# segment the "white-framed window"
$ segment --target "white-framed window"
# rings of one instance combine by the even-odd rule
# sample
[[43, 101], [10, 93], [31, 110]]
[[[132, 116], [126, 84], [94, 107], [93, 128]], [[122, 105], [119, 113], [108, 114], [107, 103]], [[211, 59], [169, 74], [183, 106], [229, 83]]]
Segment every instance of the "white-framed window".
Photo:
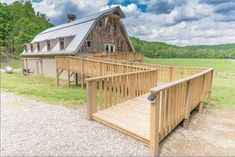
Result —
[[40, 52], [40, 43], [38, 41], [37, 46], [37, 51]]
[[105, 44], [105, 52], [115, 52], [115, 44]]
[[64, 42], [64, 38], [60, 38], [59, 40], [60, 46], [60, 50], [64, 50], [65, 48]]
[[33, 44], [30, 44], [30, 51], [33, 52]]
[[50, 51], [51, 49], [51, 47], [50, 40], [47, 40], [46, 43], [47, 47], [47, 51]]

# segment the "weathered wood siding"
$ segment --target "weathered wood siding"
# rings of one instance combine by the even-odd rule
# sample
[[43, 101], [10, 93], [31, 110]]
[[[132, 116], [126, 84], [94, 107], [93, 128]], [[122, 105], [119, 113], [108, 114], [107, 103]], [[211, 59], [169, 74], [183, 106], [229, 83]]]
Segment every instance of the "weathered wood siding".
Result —
[[[122, 27], [120, 21], [119, 17], [108, 16], [101, 18], [102, 23], [102, 27], [99, 26], [99, 20], [83, 44], [80, 50], [78, 50], [82, 53], [105, 52], [105, 44], [114, 44], [115, 46], [115, 52], [131, 52], [133, 51], [128, 41], [128, 36], [126, 36]], [[89, 47], [88, 48], [87, 41], [91, 41], [91, 47]]]

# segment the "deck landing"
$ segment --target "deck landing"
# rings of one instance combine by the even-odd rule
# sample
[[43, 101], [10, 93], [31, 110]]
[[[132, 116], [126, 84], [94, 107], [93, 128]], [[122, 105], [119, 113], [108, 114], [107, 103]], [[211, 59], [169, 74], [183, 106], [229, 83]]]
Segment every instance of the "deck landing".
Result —
[[138, 139], [145, 143], [147, 145], [149, 145], [150, 137], [150, 104], [147, 99], [149, 93], [148, 93], [132, 99], [116, 105], [107, 109], [97, 112], [93, 114], [93, 119], [101, 123], [118, 130], [128, 135]]

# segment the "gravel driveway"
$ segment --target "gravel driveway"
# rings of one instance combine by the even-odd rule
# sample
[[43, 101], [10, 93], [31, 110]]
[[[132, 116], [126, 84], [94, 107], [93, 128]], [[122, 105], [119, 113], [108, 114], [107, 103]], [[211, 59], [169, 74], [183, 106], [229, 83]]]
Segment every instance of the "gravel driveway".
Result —
[[1, 92], [1, 155], [4, 156], [33, 156], [37, 155], [50, 156], [50, 155], [57, 156], [92, 156], [103, 155], [101, 156], [127, 155], [131, 156], [138, 155], [149, 155], [149, 149], [140, 142], [137, 141], [114, 130], [104, 126], [98, 123], [86, 120], [85, 107], [81, 107], [75, 110], [61, 106], [51, 105], [46, 103], [38, 102], [34, 100], [30, 100], [24, 97], [5, 92]]
[[[4, 156], [87, 156], [149, 156], [149, 148], [145, 146], [141, 143], [110, 128], [104, 126], [96, 122], [86, 120], [86, 107], [82, 106], [75, 109], [70, 109], [63, 106], [44, 103], [6, 92], [1, 92], [1, 155]], [[203, 110], [203, 114], [196, 114], [191, 117], [190, 122], [189, 130], [185, 130], [180, 126], [171, 133], [160, 145], [160, 156], [185, 155], [183, 156], [195, 155], [199, 156], [203, 155], [212, 156], [231, 156], [235, 154], [235, 111], [229, 109], [217, 108], [212, 108]]]

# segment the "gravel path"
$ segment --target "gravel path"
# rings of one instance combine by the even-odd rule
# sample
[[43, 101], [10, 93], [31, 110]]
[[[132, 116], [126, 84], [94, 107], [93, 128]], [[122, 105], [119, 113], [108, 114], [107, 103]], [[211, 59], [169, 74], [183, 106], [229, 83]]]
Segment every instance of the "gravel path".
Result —
[[[110, 128], [104, 126], [96, 122], [86, 120], [86, 110], [85, 106], [79, 107], [75, 109], [71, 109], [58, 105], [58, 106], [40, 102], [6, 92], [1, 92], [1, 155], [4, 156], [87, 156], [150, 156], [149, 148], [145, 146], [141, 143]], [[173, 131], [160, 145], [160, 155], [163, 156], [203, 156], [235, 156], [235, 111], [229, 109], [211, 107], [203, 110], [203, 114], [194, 114], [190, 120], [189, 130], [185, 130], [180, 126]]]
[[42, 156], [93, 156], [97, 155], [108, 156], [124, 156], [122, 155], [134, 156], [139, 155], [144, 156], [149, 155], [149, 149], [140, 142], [137, 141], [114, 130], [104, 126], [98, 123], [86, 120], [85, 116], [85, 107], [81, 107], [75, 110], [60, 106], [52, 105], [32, 100], [9, 93], [3, 92], [1, 94], [1, 156]]

